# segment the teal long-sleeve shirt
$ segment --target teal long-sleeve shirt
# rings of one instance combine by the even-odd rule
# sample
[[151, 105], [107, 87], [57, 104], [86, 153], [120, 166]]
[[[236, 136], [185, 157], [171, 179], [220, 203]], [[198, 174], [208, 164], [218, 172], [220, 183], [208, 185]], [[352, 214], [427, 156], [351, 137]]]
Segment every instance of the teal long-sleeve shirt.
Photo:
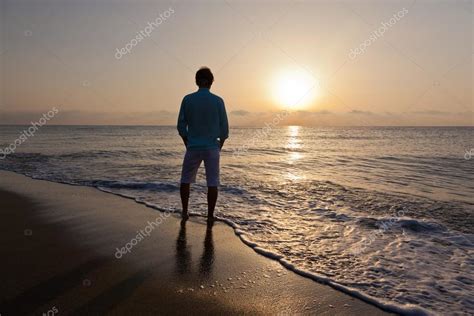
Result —
[[228, 121], [224, 102], [222, 98], [212, 93], [206, 88], [201, 88], [196, 92], [185, 96], [182, 101], [178, 117], [177, 128], [180, 136], [188, 139], [187, 150], [200, 150], [215, 149], [219, 148], [219, 140], [224, 140], [228, 138], [229, 130]]

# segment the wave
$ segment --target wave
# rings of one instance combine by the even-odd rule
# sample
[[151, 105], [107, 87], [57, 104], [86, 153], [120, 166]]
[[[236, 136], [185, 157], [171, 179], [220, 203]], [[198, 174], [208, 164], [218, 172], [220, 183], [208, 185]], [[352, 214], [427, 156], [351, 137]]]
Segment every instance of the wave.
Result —
[[243, 243], [250, 247], [256, 252], [268, 258], [279, 262], [285, 268], [297, 274], [323, 284], [328, 285], [335, 289], [367, 302], [389, 312], [397, 313], [403, 315], [417, 316], [430, 315], [431, 312], [421, 307], [409, 304], [398, 304], [382, 299], [371, 296], [364, 293], [360, 290], [346, 286], [329, 277], [299, 268], [284, 258], [284, 256], [276, 252], [263, 248], [257, 243], [252, 241], [244, 231], [240, 230], [236, 224], [228, 219], [218, 217], [217, 219], [226, 223], [234, 229], [234, 233], [240, 238]]
[[179, 190], [179, 187], [175, 184], [166, 183], [158, 182], [145, 182], [123, 181], [116, 181], [100, 180], [95, 181], [91, 181], [89, 186], [91, 186], [103, 189], [114, 189], [137, 190], [151, 191], [170, 192], [175, 192]]
[[[240, 228], [238, 224], [230, 219], [218, 216], [216, 219], [225, 223], [232, 227], [235, 233], [241, 240], [245, 244], [250, 247], [256, 252], [270, 259], [278, 261], [285, 268], [297, 274], [311, 279], [319, 283], [328, 285], [335, 289], [374, 305], [386, 311], [406, 315], [429, 315], [431, 312], [421, 307], [410, 304], [399, 304], [367, 294], [363, 290], [342, 284], [334, 278], [304, 269], [292, 263], [283, 255], [277, 252], [265, 248], [262, 243], [252, 241], [252, 236]], [[171, 192], [179, 190], [176, 185], [163, 183], [155, 183], [124, 181], [111, 181], [103, 180], [91, 181], [87, 184], [81, 184], [57, 181], [52, 181], [48, 179], [41, 179], [47, 181], [64, 183], [74, 185], [91, 186], [103, 192], [133, 200], [138, 203], [155, 210], [163, 212], [179, 213], [179, 209], [156, 204], [142, 200], [132, 193], [117, 192], [123, 189], [128, 190], [158, 190], [166, 192]], [[441, 230], [445, 229], [434, 223], [426, 223], [414, 220], [405, 219], [399, 222], [400, 227], [409, 229], [415, 232], [431, 230]], [[389, 218], [380, 218], [375, 221], [373, 226], [376, 227]], [[228, 191], [240, 194], [243, 191], [233, 188], [227, 188]], [[202, 216], [204, 215], [191, 211], [190, 216]], [[347, 220], [347, 216], [342, 216], [343, 220]], [[31, 175], [23, 174], [29, 177], [33, 178]], [[361, 222], [368, 219], [361, 219]]]
[[169, 157], [175, 157], [179, 156], [177, 153], [158, 149], [148, 150], [149, 151], [139, 150], [90, 150], [59, 154], [29, 153], [14, 153], [7, 156], [5, 160], [34, 161], [49, 161], [47, 160], [65, 161], [89, 159], [99, 158], [106, 159], [122, 158], [131, 159], [153, 159]]
[[433, 223], [416, 220], [410, 219], [403, 219], [398, 222], [399, 226], [403, 229], [407, 229], [413, 232], [418, 233], [423, 232], [421, 233], [438, 232], [442, 232], [448, 230], [444, 226], [437, 223]]

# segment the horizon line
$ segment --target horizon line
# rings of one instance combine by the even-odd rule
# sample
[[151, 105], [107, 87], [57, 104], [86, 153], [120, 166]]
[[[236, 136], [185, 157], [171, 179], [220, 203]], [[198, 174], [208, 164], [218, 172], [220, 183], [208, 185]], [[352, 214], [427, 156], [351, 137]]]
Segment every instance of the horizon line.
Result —
[[[440, 128], [443, 127], [473, 128], [474, 124], [472, 125], [307, 125], [287, 124], [276, 126], [271, 128], [288, 127], [294, 126], [310, 128], [333, 127], [402, 127], [411, 128], [415, 127], [420, 128], [432, 128], [436, 127]], [[41, 127], [53, 127], [51, 126], [60, 127], [81, 127], [85, 126], [96, 127], [159, 127], [171, 127], [176, 128], [176, 125], [170, 125], [166, 124], [164, 125], [142, 124], [77, 124], [48, 124]], [[265, 125], [235, 125], [230, 127], [231, 128], [239, 127], [248, 128], [256, 128], [265, 127]], [[0, 124], [1, 127], [8, 126], [31, 126], [31, 122], [30, 124]]]

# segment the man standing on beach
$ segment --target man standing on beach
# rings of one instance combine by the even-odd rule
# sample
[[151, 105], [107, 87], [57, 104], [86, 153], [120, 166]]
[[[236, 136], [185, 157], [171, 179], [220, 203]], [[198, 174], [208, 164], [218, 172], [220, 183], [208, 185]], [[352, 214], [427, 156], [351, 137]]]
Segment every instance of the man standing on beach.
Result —
[[190, 184], [195, 182], [197, 171], [202, 161], [204, 161], [208, 191], [207, 197], [208, 205], [208, 221], [214, 220], [214, 211], [218, 195], [219, 177], [219, 170], [220, 152], [229, 133], [228, 121], [223, 99], [209, 91], [214, 79], [213, 74], [209, 68], [203, 67], [196, 72], [195, 81], [199, 88], [197, 92], [184, 96], [178, 117], [177, 129], [186, 147], [186, 152], [183, 163], [182, 170], [180, 192], [182, 204], [182, 219], [188, 219], [188, 204], [190, 192]]

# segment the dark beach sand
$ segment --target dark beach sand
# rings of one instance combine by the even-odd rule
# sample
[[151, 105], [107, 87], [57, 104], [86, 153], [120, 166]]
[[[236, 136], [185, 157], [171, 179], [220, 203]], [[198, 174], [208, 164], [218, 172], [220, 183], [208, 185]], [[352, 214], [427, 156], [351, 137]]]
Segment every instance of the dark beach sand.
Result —
[[150, 235], [134, 246], [132, 251], [118, 260], [114, 255], [117, 247], [122, 247], [137, 235], [137, 231], [146, 227], [148, 221], [155, 221], [162, 213], [128, 200], [90, 188], [71, 186], [36, 180], [8, 172], [0, 172], [0, 222], [2, 258], [1, 262], [0, 311], [1, 316], [40, 314], [56, 309], [58, 314], [93, 315], [100, 314], [123, 315], [172, 314], [287, 314], [348, 315], [379, 315], [385, 313], [376, 307], [286, 270], [278, 263], [256, 253], [241, 242], [230, 227], [218, 222], [208, 229], [202, 218], [193, 218], [182, 227], [180, 219], [173, 215], [165, 219]]

